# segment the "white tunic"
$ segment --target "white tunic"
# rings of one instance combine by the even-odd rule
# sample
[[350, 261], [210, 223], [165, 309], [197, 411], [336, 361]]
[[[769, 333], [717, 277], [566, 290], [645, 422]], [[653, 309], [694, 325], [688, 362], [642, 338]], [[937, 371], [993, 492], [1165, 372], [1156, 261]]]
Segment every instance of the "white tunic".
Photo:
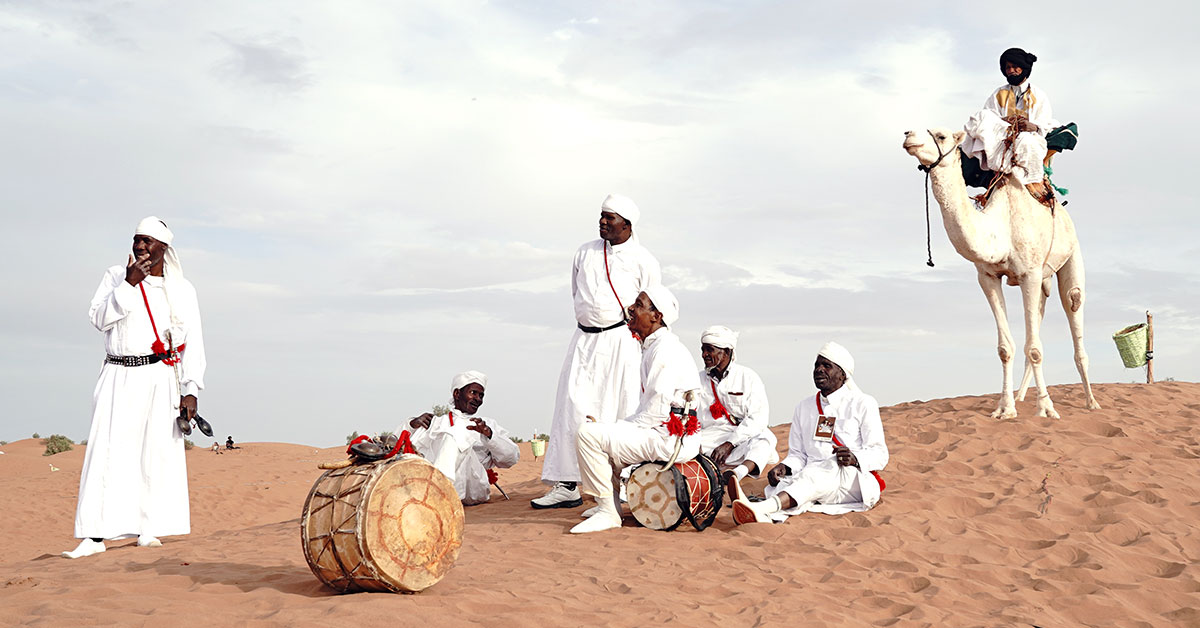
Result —
[[[544, 460], [542, 479], [547, 482], [580, 480], [575, 444], [579, 425], [590, 415], [600, 422], [610, 423], [630, 415], [638, 405], [641, 348], [625, 325], [604, 332], [588, 333], [577, 328], [570, 342], [559, 380], [549, 442]], [[572, 293], [576, 322], [580, 325], [597, 328], [608, 327], [625, 319], [622, 307], [628, 307], [646, 287], [661, 280], [659, 261], [633, 237], [623, 244], [612, 246], [600, 238], [582, 245], [574, 256], [572, 271]]]
[[[676, 335], [666, 328], [660, 328], [644, 340], [641, 372], [643, 387], [637, 410], [623, 420], [612, 424], [590, 423], [578, 434], [579, 461], [582, 466], [582, 491], [593, 496], [611, 495], [613, 474], [625, 466], [649, 460], [667, 460], [674, 451], [678, 437], [670, 435], [666, 426], [673, 403], [682, 399], [683, 392], [699, 389], [700, 383], [694, 359]], [[677, 460], [684, 461], [695, 457], [700, 451], [700, 433], [683, 438]]]
[[[519, 459], [519, 447], [509, 437], [509, 432], [492, 419], [466, 414], [456, 409], [448, 414], [434, 417], [429, 427], [414, 430], [406, 423], [396, 430], [397, 435], [404, 430], [410, 430], [413, 447], [453, 483], [460, 499], [467, 504], [474, 504], [488, 501], [490, 497], [490, 485], [487, 474], [487, 468], [511, 468]], [[480, 418], [493, 432], [490, 438], [466, 427], [474, 425], [473, 418]]]
[[793, 515], [812, 510], [831, 514], [867, 510], [878, 502], [880, 494], [878, 482], [869, 472], [884, 469], [889, 458], [877, 402], [874, 398], [844, 385], [827, 398], [822, 395], [821, 403], [824, 414], [835, 416], [834, 433], [858, 459], [859, 467], [840, 467], [833, 452], [834, 443], [815, 440], [818, 411], [815, 395], [808, 397], [796, 406], [789, 435], [789, 454], [782, 462], [793, 472], [774, 487], [767, 486], [765, 493], [769, 497], [785, 491], [797, 501], [797, 507], [786, 511], [784, 515]]
[[[163, 363], [132, 367], [104, 363], [95, 390], [92, 422], [82, 470], [75, 523], [76, 538], [122, 538], [144, 534], [159, 537], [190, 533], [190, 516], [183, 436], [175, 425], [180, 395], [195, 395], [202, 389], [206, 363], [200, 315], [194, 286], [184, 278], [171, 278], [168, 285], [177, 323], [173, 324], [162, 277], [147, 276], [142, 282], [159, 336], [165, 341], [165, 330], [169, 328], [175, 345], [186, 343], [177, 387], [174, 369]], [[150, 355], [155, 336], [140, 288], [124, 282], [125, 267], [120, 265], [108, 268], [92, 300], [89, 315], [94, 326], [105, 334], [106, 353], [119, 356]]]
[[[982, 167], [988, 170], [1012, 173], [1024, 184], [1041, 181], [1044, 175], [1042, 162], [1047, 152], [1045, 135], [1060, 125], [1053, 117], [1050, 103], [1044, 92], [1027, 81], [1019, 86], [1004, 85], [996, 89], [984, 104], [983, 109], [970, 117], [964, 128], [966, 134], [961, 149], [969, 156], [979, 159]], [[1003, 119], [1020, 113], [1037, 127], [1036, 131], [1019, 133], [1011, 151], [1004, 144], [1011, 125]]]
[[[760, 471], [767, 465], [778, 461], [776, 450], [777, 440], [769, 427], [769, 403], [763, 382], [754, 370], [731, 361], [724, 377], [718, 382], [706, 371], [700, 371], [701, 388], [701, 399], [700, 416], [702, 428], [702, 452], [710, 455], [715, 448], [727, 442], [733, 443], [734, 449], [726, 460], [727, 465], [737, 465], [749, 460], [754, 462]], [[713, 418], [711, 408], [715, 400], [714, 389], [731, 418]]]

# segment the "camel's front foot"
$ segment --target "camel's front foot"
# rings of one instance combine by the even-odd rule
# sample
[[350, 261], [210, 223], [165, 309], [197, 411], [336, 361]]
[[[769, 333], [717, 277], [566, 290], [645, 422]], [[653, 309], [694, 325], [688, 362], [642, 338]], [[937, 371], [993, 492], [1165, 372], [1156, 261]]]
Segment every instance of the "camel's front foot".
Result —
[[1092, 410], [1098, 410], [1102, 409], [1099, 403], [1095, 399], [1094, 397], [1089, 397], [1087, 404], [1087, 409]]
[[991, 413], [991, 418], [998, 419], [1015, 419], [1018, 415], [1015, 405], [1010, 398], [1007, 404], [1002, 401], [996, 410]]
[[1055, 409], [1049, 396], [1048, 395], [1039, 398], [1039, 409], [1036, 416], [1046, 418], [1060, 419], [1060, 416]]

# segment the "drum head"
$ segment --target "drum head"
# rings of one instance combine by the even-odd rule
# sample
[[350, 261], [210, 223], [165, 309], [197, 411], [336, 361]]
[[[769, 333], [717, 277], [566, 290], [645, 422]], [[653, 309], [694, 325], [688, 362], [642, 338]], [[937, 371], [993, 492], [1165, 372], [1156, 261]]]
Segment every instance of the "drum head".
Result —
[[453, 565], [461, 547], [464, 522], [463, 508], [452, 483], [429, 463], [416, 456], [403, 456], [387, 465], [371, 488], [365, 510], [359, 521], [359, 540], [368, 561], [375, 569], [379, 578], [402, 591], [420, 591], [438, 582]]
[[679, 505], [675, 485], [675, 474], [670, 470], [659, 473], [664, 462], [646, 462], [635, 468], [631, 474], [626, 486], [629, 505], [633, 515], [638, 522], [645, 527], [658, 530], [674, 530], [683, 520], [685, 514]]

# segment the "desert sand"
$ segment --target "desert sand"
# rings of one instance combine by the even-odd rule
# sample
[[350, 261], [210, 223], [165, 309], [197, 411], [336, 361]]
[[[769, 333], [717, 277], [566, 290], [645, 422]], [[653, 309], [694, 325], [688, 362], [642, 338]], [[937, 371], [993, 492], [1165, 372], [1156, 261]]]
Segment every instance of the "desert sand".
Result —
[[[464, 542], [458, 562], [442, 581], [420, 594], [335, 594], [310, 573], [300, 547], [299, 516], [321, 461], [341, 459], [344, 447], [320, 449], [296, 444], [244, 443], [243, 449], [217, 455], [199, 445], [188, 453], [193, 534], [165, 539], [162, 548], [137, 548], [132, 541], [112, 542], [102, 555], [71, 561], [58, 555], [73, 546], [73, 515], [84, 447], [44, 458], [40, 442], [31, 439], [0, 446], [0, 625], [146, 625], [334, 626], [391, 623], [425, 626], [654, 626], [676, 622], [689, 626], [875, 625], [928, 626], [1200, 626], [1200, 463], [1200, 383], [1167, 382], [1153, 385], [1107, 384], [1094, 387], [1104, 411], [1084, 411], [1079, 385], [1051, 389], [1061, 420], [1035, 418], [1033, 402], [1018, 402], [1018, 420], [989, 419], [995, 395], [903, 403], [881, 411], [892, 454], [883, 501], [871, 511], [835, 517], [809, 513], [782, 524], [734, 525], [728, 507], [704, 533], [686, 526], [669, 533], [641, 528], [630, 518], [621, 530], [578, 536], [567, 534], [581, 510], [532, 511], [527, 501], [542, 494], [540, 463], [523, 443], [521, 463], [499, 475], [511, 502], [494, 491], [491, 503], [467, 508]], [[785, 452], [788, 425], [774, 427]], [[345, 430], [364, 429], [348, 420]], [[748, 485], [761, 494], [761, 480]]]

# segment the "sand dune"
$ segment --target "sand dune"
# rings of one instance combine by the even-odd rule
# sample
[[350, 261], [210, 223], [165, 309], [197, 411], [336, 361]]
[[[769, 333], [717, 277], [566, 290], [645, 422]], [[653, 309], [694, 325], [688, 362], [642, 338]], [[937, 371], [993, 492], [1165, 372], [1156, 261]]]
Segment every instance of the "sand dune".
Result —
[[[892, 454], [883, 501], [872, 511], [838, 517], [808, 514], [779, 525], [734, 526], [728, 508], [708, 531], [656, 532], [628, 521], [621, 530], [582, 536], [566, 534], [580, 511], [531, 511], [528, 500], [541, 494], [540, 461], [533, 461], [526, 443], [521, 464], [500, 474], [512, 502], [494, 493], [492, 503], [468, 508], [463, 547], [457, 564], [441, 582], [420, 594], [335, 594], [316, 581], [302, 556], [298, 521], [305, 497], [318, 474], [316, 462], [340, 458], [340, 449], [254, 442], [221, 456], [200, 448], [188, 452], [193, 534], [167, 540], [162, 548], [137, 548], [129, 541], [112, 543], [103, 555], [68, 562], [57, 555], [72, 546], [73, 515], [83, 448], [45, 458], [39, 442], [27, 439], [0, 448], [0, 523], [0, 625], [188, 625], [307, 626], [389, 621], [426, 626], [653, 625], [676, 621], [693, 626], [861, 625], [948, 626], [1200, 626], [1200, 531], [1200, 383], [1167, 382], [1151, 386], [1110, 384], [1095, 387], [1104, 411], [1083, 411], [1079, 386], [1053, 387], [1060, 420], [1036, 419], [1032, 402], [1018, 403], [1022, 418], [1001, 422], [988, 418], [995, 396], [904, 403], [882, 410]], [[785, 449], [788, 425], [774, 427]]]

